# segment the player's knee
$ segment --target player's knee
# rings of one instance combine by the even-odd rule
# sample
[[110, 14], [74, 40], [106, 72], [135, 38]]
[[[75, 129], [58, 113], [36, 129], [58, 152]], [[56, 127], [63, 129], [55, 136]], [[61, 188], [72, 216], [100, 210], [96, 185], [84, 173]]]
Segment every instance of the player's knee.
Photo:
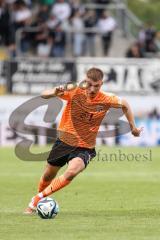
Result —
[[69, 170], [64, 173], [64, 178], [65, 176], [66, 180], [70, 181], [74, 179], [74, 178], [77, 174], [76, 171], [72, 170]]
[[44, 174], [43, 177], [42, 177], [45, 182], [49, 181], [53, 179], [53, 178], [54, 177], [49, 174]]

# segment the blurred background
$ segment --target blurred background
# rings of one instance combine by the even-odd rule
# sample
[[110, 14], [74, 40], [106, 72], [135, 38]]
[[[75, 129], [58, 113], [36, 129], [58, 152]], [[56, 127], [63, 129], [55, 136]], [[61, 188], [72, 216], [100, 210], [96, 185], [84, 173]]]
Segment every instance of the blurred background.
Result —
[[[31, 98], [40, 95], [42, 90], [62, 84], [83, 80], [87, 69], [94, 66], [101, 68], [105, 73], [103, 91], [112, 92], [127, 99], [132, 107], [136, 118], [137, 126], [144, 126], [144, 132], [140, 138], [133, 138], [130, 133], [117, 137], [108, 138], [103, 132], [112, 129], [113, 126], [109, 126], [105, 120], [99, 129], [103, 131], [97, 138], [97, 144], [132, 146], [156, 146], [160, 145], [160, 31], [160, 16], [159, 14], [160, 4], [158, 0], [96, 0], [92, 1], [68, 0], [15, 0], [0, 0], [0, 146], [14, 146], [23, 136], [9, 127], [8, 119], [13, 110]], [[45, 145], [51, 141], [45, 136], [42, 136], [37, 125], [44, 124], [43, 119], [46, 109], [37, 108], [30, 116], [26, 123], [35, 125], [33, 136], [29, 136], [36, 144]], [[55, 124], [54, 122], [45, 124], [47, 133], [47, 128], [57, 124], [58, 118]], [[17, 124], [19, 124], [17, 115]]]

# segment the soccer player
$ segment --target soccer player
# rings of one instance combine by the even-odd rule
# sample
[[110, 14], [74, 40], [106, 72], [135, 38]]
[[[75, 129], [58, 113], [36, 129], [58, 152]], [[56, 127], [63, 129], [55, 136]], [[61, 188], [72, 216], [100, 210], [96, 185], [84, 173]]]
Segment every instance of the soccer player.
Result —
[[[28, 207], [25, 211], [26, 214], [32, 214], [35, 210], [39, 200], [57, 191], [71, 183], [71, 182], [78, 174], [84, 170], [92, 158], [96, 157], [95, 147], [96, 137], [100, 124], [109, 108], [122, 108], [123, 111], [129, 123], [132, 135], [135, 136], [140, 136], [142, 129], [136, 127], [133, 114], [129, 105], [125, 99], [122, 99], [112, 94], [106, 93], [100, 90], [103, 83], [103, 72], [97, 68], [92, 68], [87, 71], [85, 80], [88, 87], [84, 88], [79, 86], [71, 90], [68, 90], [61, 86], [42, 92], [41, 98], [48, 99], [54, 97], [58, 97], [66, 101], [66, 105], [64, 109], [58, 129], [59, 133], [59, 136], [55, 142], [47, 160], [47, 164], [44, 172], [40, 180], [38, 190], [39, 193], [33, 197]], [[62, 175], [56, 177], [57, 173], [67, 162], [68, 166]]]

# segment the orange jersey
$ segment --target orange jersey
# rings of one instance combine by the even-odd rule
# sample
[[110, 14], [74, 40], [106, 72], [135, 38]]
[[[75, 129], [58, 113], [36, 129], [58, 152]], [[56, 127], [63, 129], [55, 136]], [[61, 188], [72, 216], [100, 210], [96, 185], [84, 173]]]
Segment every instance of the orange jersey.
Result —
[[62, 141], [72, 146], [90, 148], [94, 148], [96, 141], [96, 137], [101, 123], [106, 113], [110, 107], [121, 107], [121, 99], [113, 94], [106, 93], [99, 91], [95, 98], [90, 100], [86, 95], [86, 91], [78, 87], [71, 91], [65, 91], [63, 96], [58, 96], [62, 99], [67, 101], [67, 103], [62, 114], [60, 123], [58, 127], [59, 137]]

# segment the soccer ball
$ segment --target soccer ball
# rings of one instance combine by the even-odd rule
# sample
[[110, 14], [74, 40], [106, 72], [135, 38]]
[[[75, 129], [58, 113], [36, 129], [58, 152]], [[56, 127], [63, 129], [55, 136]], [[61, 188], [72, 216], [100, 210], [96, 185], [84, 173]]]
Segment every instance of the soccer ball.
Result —
[[59, 207], [57, 202], [51, 198], [47, 197], [42, 199], [38, 202], [37, 207], [37, 212], [40, 217], [44, 219], [49, 219], [56, 218], [54, 217], [58, 214], [59, 210]]

